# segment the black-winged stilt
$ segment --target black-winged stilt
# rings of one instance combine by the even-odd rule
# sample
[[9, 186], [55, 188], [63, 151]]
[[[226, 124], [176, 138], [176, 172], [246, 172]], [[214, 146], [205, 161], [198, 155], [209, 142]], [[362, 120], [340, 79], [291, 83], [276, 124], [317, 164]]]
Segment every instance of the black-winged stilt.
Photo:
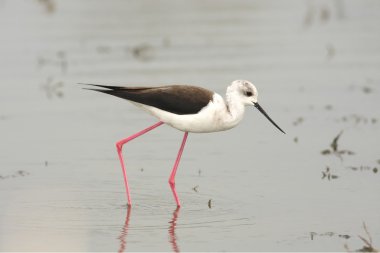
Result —
[[268, 115], [258, 103], [258, 92], [255, 86], [251, 82], [244, 80], [237, 80], [227, 87], [225, 100], [218, 94], [212, 91], [196, 86], [182, 85], [172, 85], [157, 87], [125, 87], [88, 84], [100, 88], [90, 88], [89, 90], [99, 91], [125, 99], [140, 107], [159, 119], [159, 122], [137, 133], [119, 141], [116, 144], [118, 154], [122, 168], [128, 201], [128, 205], [132, 205], [129, 189], [126, 171], [122, 154], [122, 148], [124, 144], [150, 131], [163, 124], [167, 124], [175, 128], [184, 132], [183, 139], [169, 179], [169, 183], [178, 207], [180, 203], [175, 187], [175, 176], [187, 138], [188, 132], [201, 133], [214, 132], [227, 130], [236, 126], [242, 119], [244, 115], [245, 106], [254, 106], [276, 127], [283, 133], [285, 133]]

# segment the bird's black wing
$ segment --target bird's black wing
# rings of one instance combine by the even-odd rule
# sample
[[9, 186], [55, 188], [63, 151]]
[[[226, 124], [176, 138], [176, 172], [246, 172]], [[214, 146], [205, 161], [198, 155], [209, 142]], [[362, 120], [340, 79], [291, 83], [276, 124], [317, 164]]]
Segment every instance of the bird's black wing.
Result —
[[89, 89], [92, 90], [101, 92], [139, 103], [155, 107], [168, 112], [181, 115], [192, 114], [196, 114], [212, 100], [213, 92], [209, 90], [200, 87], [185, 85], [173, 85], [157, 87], [127, 87], [111, 86], [88, 84], [104, 89], [92, 88]]

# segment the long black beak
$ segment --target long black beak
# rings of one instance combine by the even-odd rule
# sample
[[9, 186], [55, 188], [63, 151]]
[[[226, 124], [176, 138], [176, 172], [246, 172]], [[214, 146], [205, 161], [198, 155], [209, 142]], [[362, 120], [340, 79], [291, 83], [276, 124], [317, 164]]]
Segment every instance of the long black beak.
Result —
[[264, 110], [257, 102], [255, 103], [254, 104], [254, 105], [268, 120], [278, 129], [283, 133], [285, 134], [285, 132], [274, 122]]

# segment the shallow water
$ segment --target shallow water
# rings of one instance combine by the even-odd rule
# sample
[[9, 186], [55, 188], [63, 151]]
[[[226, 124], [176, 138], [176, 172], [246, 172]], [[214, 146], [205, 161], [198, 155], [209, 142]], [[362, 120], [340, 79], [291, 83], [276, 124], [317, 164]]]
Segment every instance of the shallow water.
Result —
[[[378, 28], [380, 3], [376, 1], [221, 1], [128, 1], [40, 1], [4, 1], [0, 2], [0, 87], [0, 251], [288, 251], [343, 251], [345, 243], [352, 251], [365, 245], [356, 235], [366, 236], [361, 223], [366, 223], [375, 247], [380, 248], [379, 174], [375, 169], [380, 167], [379, 141], [380, 35]], [[231, 131], [209, 134], [190, 134], [176, 178], [178, 193], [183, 205], [180, 209], [176, 208], [167, 180], [182, 138], [182, 133], [165, 125], [127, 145], [124, 150], [134, 207], [127, 209], [123, 181], [114, 143], [154, 123], [155, 119], [120, 99], [84, 90], [77, 83], [156, 85], [170, 83], [186, 83], [200, 85], [223, 94], [230, 81], [241, 78], [252, 80], [260, 90], [259, 102], [269, 114], [288, 134], [283, 135], [255, 110], [249, 108], [242, 123]], [[337, 150], [351, 150], [355, 155], [321, 155], [342, 130]]]

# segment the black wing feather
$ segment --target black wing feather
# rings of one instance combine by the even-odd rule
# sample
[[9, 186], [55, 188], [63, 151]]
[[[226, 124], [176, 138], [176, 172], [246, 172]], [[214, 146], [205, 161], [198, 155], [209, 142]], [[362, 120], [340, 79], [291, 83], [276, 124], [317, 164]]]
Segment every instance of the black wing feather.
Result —
[[203, 88], [194, 86], [184, 85], [175, 85], [156, 87], [126, 87], [112, 86], [89, 84], [97, 87], [106, 88], [104, 89], [88, 89], [101, 92], [146, 105], [152, 106], [172, 113], [181, 115], [196, 114], [212, 100], [213, 92]]

